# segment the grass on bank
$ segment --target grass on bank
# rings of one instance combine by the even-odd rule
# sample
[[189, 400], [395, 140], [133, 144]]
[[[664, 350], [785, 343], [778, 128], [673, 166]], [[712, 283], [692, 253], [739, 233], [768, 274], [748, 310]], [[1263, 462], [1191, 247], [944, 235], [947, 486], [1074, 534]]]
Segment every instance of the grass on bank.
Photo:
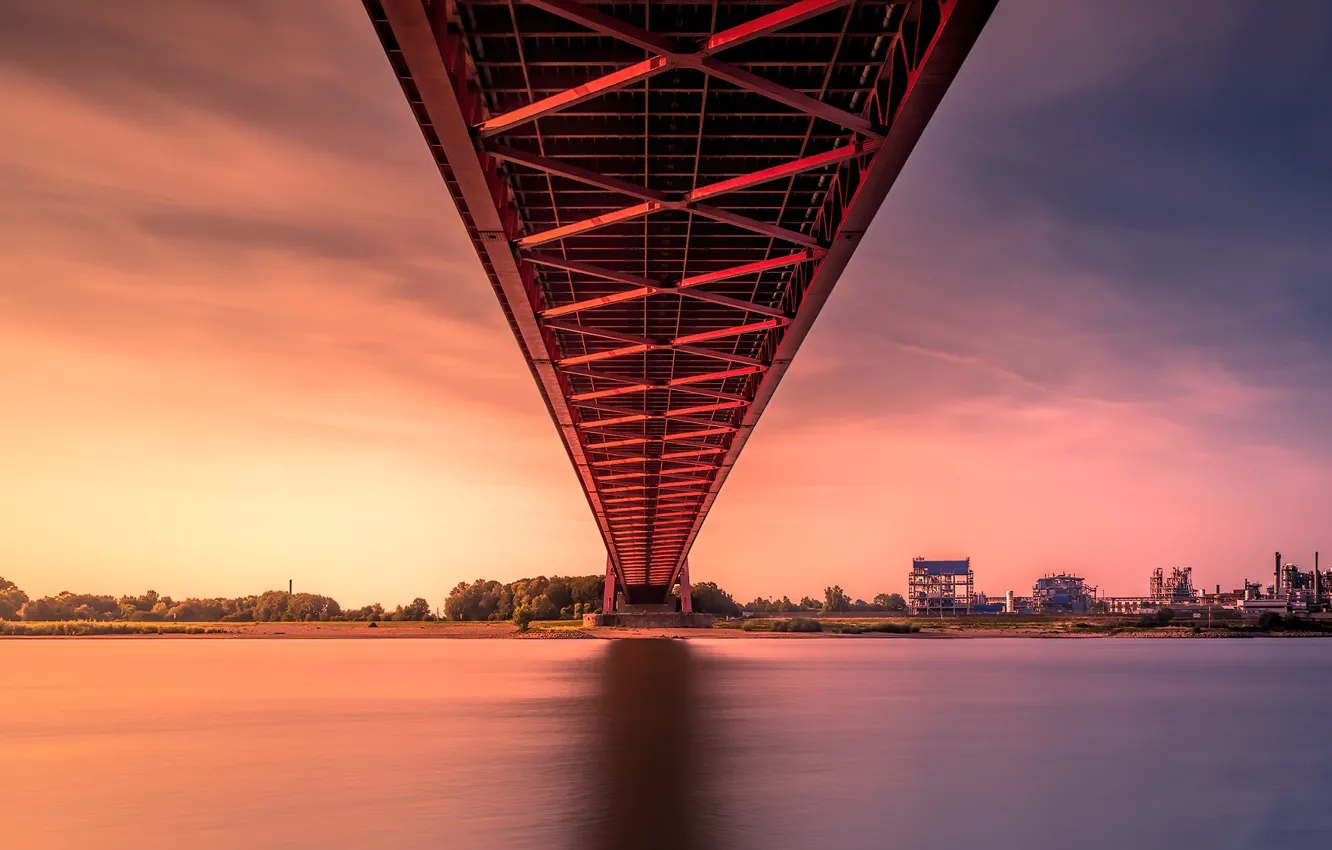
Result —
[[765, 617], [742, 620], [715, 621], [713, 627], [737, 629], [747, 632], [808, 633], [818, 632], [840, 634], [858, 634], [875, 633], [908, 634], [920, 632], [919, 625], [898, 620], [840, 619], [796, 617], [786, 619]]
[[[72, 620], [25, 622], [0, 621], [0, 637], [11, 637], [181, 635], [225, 634], [242, 635], [260, 630], [266, 634], [280, 634], [288, 627], [293, 633], [320, 630], [340, 632], [372, 628], [369, 621], [269, 622], [226, 622], [166, 623], [131, 621], [109, 621]], [[417, 633], [485, 628], [508, 632], [516, 629], [513, 621], [389, 621], [375, 623], [373, 628], [399, 632], [408, 631]], [[556, 620], [552, 621], [533, 621], [530, 628], [534, 632], [566, 634], [582, 629], [582, 621]]]
[[136, 622], [57, 621], [53, 622], [0, 622], [0, 636], [68, 636], [182, 634], [194, 635], [216, 633], [227, 633], [229, 629], [213, 624], [171, 624]]
[[1332, 636], [1332, 621], [1266, 613], [1259, 619], [1243, 619], [1235, 615], [1215, 616], [1210, 624], [1206, 618], [1195, 619], [1180, 612], [1173, 612], [1173, 616], [1163, 617], [1157, 614], [1135, 615], [1075, 615], [1055, 616], [1023, 615], [980, 615], [940, 618], [915, 617], [908, 619], [887, 620], [878, 618], [794, 617], [788, 618], [760, 617], [738, 620], [717, 621], [713, 627], [737, 629], [749, 632], [818, 632], [844, 634], [883, 633], [907, 634], [921, 632], [963, 634], [974, 632], [1022, 635], [1069, 636], [1081, 635], [1094, 636], [1136, 635], [1236, 637], [1278, 635]]

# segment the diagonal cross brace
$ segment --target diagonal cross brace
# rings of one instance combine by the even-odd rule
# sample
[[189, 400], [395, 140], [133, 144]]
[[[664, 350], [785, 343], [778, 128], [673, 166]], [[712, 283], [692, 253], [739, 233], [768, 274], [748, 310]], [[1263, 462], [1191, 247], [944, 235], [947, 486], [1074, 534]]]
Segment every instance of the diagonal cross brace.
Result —
[[490, 136], [675, 68], [692, 68], [725, 80], [746, 90], [760, 94], [806, 114], [817, 117], [867, 136], [878, 137], [870, 121], [756, 75], [716, 58], [714, 53], [783, 28], [846, 4], [849, 0], [804, 0], [716, 34], [695, 53], [680, 53], [664, 38], [579, 3], [568, 0], [522, 0], [529, 4], [587, 27], [598, 33], [627, 42], [652, 54], [647, 59], [479, 123], [475, 129], [483, 136]]
[[[844, 160], [871, 154], [879, 148], [879, 139], [867, 139], [844, 146], [697, 188], [677, 200], [646, 200], [638, 204], [521, 237], [516, 243], [521, 247], [537, 245], [643, 217], [664, 209], [682, 209], [701, 214], [696, 205], [697, 201], [750, 188], [765, 183], [835, 164]], [[517, 160], [510, 152], [495, 155]], [[525, 158], [530, 162], [537, 158], [529, 155]], [[799, 242], [807, 242], [808, 238], [802, 238]], [[763, 225], [770, 228], [775, 225]]]
[[789, 318], [784, 310], [713, 293], [695, 288], [704, 284], [723, 281], [815, 259], [821, 254], [814, 251], [803, 251], [684, 278], [672, 283], [661, 283], [644, 278], [625, 274], [591, 264], [568, 260], [556, 255], [527, 251], [522, 257], [533, 264], [549, 266], [630, 285], [635, 289], [541, 310], [541, 316], [551, 318], [662, 293], [691, 298], [782, 319]]
[[573, 164], [500, 145], [487, 146], [487, 152], [498, 159], [516, 163], [556, 176], [561, 176], [616, 193], [639, 199], [648, 204], [658, 204], [657, 209], [685, 210], [707, 218], [799, 245], [817, 249], [821, 247], [814, 236], [758, 220], [692, 200], [673, 198], [667, 193], [641, 186], [616, 178], [607, 176]]

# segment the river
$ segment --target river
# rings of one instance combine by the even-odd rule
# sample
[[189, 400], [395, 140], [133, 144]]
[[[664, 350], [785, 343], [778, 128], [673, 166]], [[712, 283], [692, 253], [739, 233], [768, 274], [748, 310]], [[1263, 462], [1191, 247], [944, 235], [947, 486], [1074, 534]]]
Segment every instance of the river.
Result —
[[159, 639], [0, 639], [0, 836], [15, 848], [383, 848], [800, 848], [1319, 848], [1332, 848], [1332, 640], [805, 639], [651, 642], [583, 640], [259, 640]]

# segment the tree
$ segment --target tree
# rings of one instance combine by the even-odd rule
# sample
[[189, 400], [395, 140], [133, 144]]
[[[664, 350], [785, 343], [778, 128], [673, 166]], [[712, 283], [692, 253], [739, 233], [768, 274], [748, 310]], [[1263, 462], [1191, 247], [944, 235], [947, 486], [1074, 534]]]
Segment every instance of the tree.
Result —
[[533, 619], [540, 620], [551, 620], [559, 618], [559, 609], [555, 605], [551, 599], [543, 594], [536, 597], [532, 602], [530, 606], [524, 606], [525, 610], [529, 611]]
[[821, 603], [809, 596], [803, 596], [798, 604], [799, 609], [804, 610], [819, 610], [821, 607]]
[[840, 586], [832, 586], [825, 588], [825, 600], [821, 609], [826, 612], [838, 612], [850, 610], [851, 602]]
[[569, 606], [574, 602], [569, 581], [561, 577], [553, 577], [545, 589], [544, 594], [551, 603], [556, 611], [560, 611]]
[[376, 621], [384, 616], [384, 610], [381, 604], [376, 603], [357, 609], [343, 611], [343, 618], [347, 620], [364, 621]]
[[12, 582], [0, 577], [0, 620], [19, 620], [19, 612], [29, 600], [28, 596]]
[[891, 593], [887, 594], [881, 593], [874, 597], [872, 605], [875, 609], [892, 612], [905, 611], [907, 606], [904, 598], [899, 593]]
[[32, 622], [58, 621], [74, 619], [73, 609], [68, 606], [63, 605], [59, 597], [44, 597], [36, 600], [31, 599], [24, 604], [18, 613], [22, 620]]
[[500, 609], [501, 595], [505, 588], [499, 582], [479, 579], [470, 584], [461, 581], [450, 593], [444, 605], [446, 619], [458, 621], [466, 620], [470, 621], [487, 620]]
[[730, 595], [713, 582], [704, 582], [691, 584], [692, 606], [694, 611], [700, 613], [709, 613], [715, 615], [729, 617], [739, 616], [742, 612], [741, 608]]
[[513, 616], [513, 620], [517, 626], [519, 632], [526, 632], [534, 618], [533, 610], [525, 604], [516, 609]]
[[588, 613], [599, 611], [605, 577], [593, 575], [576, 577], [542, 576], [519, 579], [507, 584], [479, 579], [470, 584], [460, 583], [451, 591], [444, 605], [444, 616], [451, 620], [483, 620], [500, 621], [512, 619], [520, 608], [527, 607], [535, 619], [574, 618], [579, 610]]
[[402, 609], [402, 619], [406, 620], [419, 621], [427, 619], [430, 615], [430, 606], [427, 600], [423, 598], [417, 597], [407, 606]]
[[603, 595], [605, 579], [603, 575], [590, 575], [592, 576], [573, 577], [569, 579], [569, 585], [572, 598], [574, 602], [583, 604], [585, 613], [594, 613], [600, 611]]
[[278, 621], [283, 619], [287, 610], [287, 599], [289, 594], [283, 591], [267, 591], [260, 595], [256, 600], [253, 607], [253, 619], [262, 622]]

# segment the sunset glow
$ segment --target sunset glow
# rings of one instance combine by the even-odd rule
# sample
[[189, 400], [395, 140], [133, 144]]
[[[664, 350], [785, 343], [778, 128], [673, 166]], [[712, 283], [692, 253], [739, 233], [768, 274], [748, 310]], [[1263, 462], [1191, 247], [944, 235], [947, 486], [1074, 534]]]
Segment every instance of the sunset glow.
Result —
[[[168, 4], [20, 3], [0, 35], [0, 101], [12, 117], [0, 134], [0, 569], [34, 596], [65, 590], [230, 595], [294, 583], [353, 604], [442, 596], [461, 579], [601, 573], [606, 553], [566, 454], [359, 2]], [[1332, 262], [1326, 157], [1332, 130], [1304, 80], [1318, 46], [1296, 42], [1256, 81], [1224, 67], [1255, 11], [1226, 2], [1206, 22], [1165, 12], [1148, 21], [1051, 0], [1001, 5], [836, 289], [712, 511], [689, 559], [693, 581], [717, 581], [736, 596], [820, 594], [832, 582], [861, 597], [902, 589], [911, 557], [972, 557], [981, 590], [1026, 589], [1038, 574], [1069, 568], [1113, 594], [1141, 594], [1153, 566], [1193, 565], [1200, 585], [1233, 587], [1266, 571], [1274, 548], [1311, 562], [1314, 549], [1332, 550]], [[1233, 99], [1281, 105], [1288, 123], [1263, 139], [1216, 132], [1216, 115]], [[631, 457], [602, 466], [625, 480], [622, 511], [636, 499]], [[568, 359], [569, 366], [646, 348], [632, 346]], [[665, 455], [684, 461], [709, 452], [684, 446]], [[1061, 37], [1027, 41], [1030, 31], [1057, 27]], [[673, 409], [680, 416], [735, 403]], [[588, 398], [642, 392], [638, 384]]]

